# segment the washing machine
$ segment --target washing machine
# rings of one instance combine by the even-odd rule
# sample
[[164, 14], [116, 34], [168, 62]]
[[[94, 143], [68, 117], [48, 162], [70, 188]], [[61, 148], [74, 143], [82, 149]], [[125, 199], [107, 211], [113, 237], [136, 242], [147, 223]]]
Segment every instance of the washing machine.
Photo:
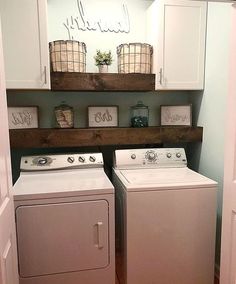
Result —
[[114, 204], [114, 188], [105, 173], [103, 167], [103, 158], [101, 153], [85, 154], [55, 155], [21, 157], [21, 174], [14, 187], [14, 197], [19, 269], [20, 284], [96, 284], [100, 283], [107, 284], [115, 284]]
[[214, 261], [216, 218], [216, 193], [217, 183], [187, 168], [187, 161], [184, 149], [180, 148], [162, 148], [160, 149], [142, 149], [120, 150], [115, 151], [115, 159], [113, 171], [113, 183], [115, 187], [116, 197], [117, 254], [121, 264], [117, 267], [118, 277], [127, 284], [214, 284]]

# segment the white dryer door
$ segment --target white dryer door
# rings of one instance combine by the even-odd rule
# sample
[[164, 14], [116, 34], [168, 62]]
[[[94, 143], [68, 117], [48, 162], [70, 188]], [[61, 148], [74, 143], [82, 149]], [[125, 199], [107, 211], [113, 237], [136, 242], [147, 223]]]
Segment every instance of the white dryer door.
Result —
[[89, 201], [27, 206], [19, 206], [16, 210], [17, 235], [19, 259], [19, 271], [21, 277], [26, 277], [38, 276], [77, 271], [102, 268], [107, 266], [109, 262], [108, 252], [108, 203], [104, 200], [99, 200], [95, 201]]

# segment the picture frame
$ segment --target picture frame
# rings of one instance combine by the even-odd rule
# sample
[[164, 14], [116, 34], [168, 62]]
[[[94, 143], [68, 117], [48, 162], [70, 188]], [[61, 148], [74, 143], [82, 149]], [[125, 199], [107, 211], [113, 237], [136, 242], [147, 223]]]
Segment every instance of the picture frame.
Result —
[[118, 106], [114, 105], [111, 105], [107, 106], [88, 106], [88, 127], [118, 127]]
[[160, 118], [161, 126], [192, 126], [192, 106], [193, 105], [190, 104], [186, 105], [161, 105], [160, 108]]
[[29, 128], [30, 129], [37, 128], [39, 127], [39, 123], [38, 106], [20, 106], [18, 107], [8, 107], [8, 115], [9, 129], [25, 129]]

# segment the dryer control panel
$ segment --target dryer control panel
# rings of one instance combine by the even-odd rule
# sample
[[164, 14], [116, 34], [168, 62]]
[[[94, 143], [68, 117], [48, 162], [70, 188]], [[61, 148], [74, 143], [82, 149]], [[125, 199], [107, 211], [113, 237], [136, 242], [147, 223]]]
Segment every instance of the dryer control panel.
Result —
[[187, 167], [187, 160], [184, 148], [153, 148], [151, 149], [135, 149], [117, 150], [115, 151], [114, 164], [115, 168], [128, 168], [132, 167], [136, 168], [165, 167]]
[[30, 171], [53, 170], [65, 169], [76, 168], [88, 168], [103, 167], [103, 158], [102, 153], [82, 153], [80, 154], [70, 154], [54, 155], [32, 156], [28, 156], [22, 157], [21, 162], [20, 169], [23, 171]]

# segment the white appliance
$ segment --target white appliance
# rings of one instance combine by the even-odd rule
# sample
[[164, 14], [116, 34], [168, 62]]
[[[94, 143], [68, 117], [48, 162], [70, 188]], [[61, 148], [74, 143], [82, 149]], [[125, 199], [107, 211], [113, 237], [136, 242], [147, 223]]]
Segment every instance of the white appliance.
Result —
[[77, 283], [86, 284], [95, 284], [99, 283], [110, 284], [115, 284], [114, 203], [114, 188], [103, 170], [103, 159], [101, 153], [88, 154], [57, 155], [22, 157], [21, 162], [21, 174], [14, 187], [14, 196], [18, 251], [20, 284], [73, 284]]
[[116, 226], [118, 240], [116, 249], [121, 256], [122, 267], [118, 271], [118, 277], [125, 280], [125, 284], [214, 284], [214, 260], [216, 213], [216, 187], [217, 183], [187, 168], [187, 161], [184, 149], [164, 148], [162, 149], [143, 149], [121, 150], [115, 151], [115, 160], [113, 172], [113, 182], [116, 194]]

